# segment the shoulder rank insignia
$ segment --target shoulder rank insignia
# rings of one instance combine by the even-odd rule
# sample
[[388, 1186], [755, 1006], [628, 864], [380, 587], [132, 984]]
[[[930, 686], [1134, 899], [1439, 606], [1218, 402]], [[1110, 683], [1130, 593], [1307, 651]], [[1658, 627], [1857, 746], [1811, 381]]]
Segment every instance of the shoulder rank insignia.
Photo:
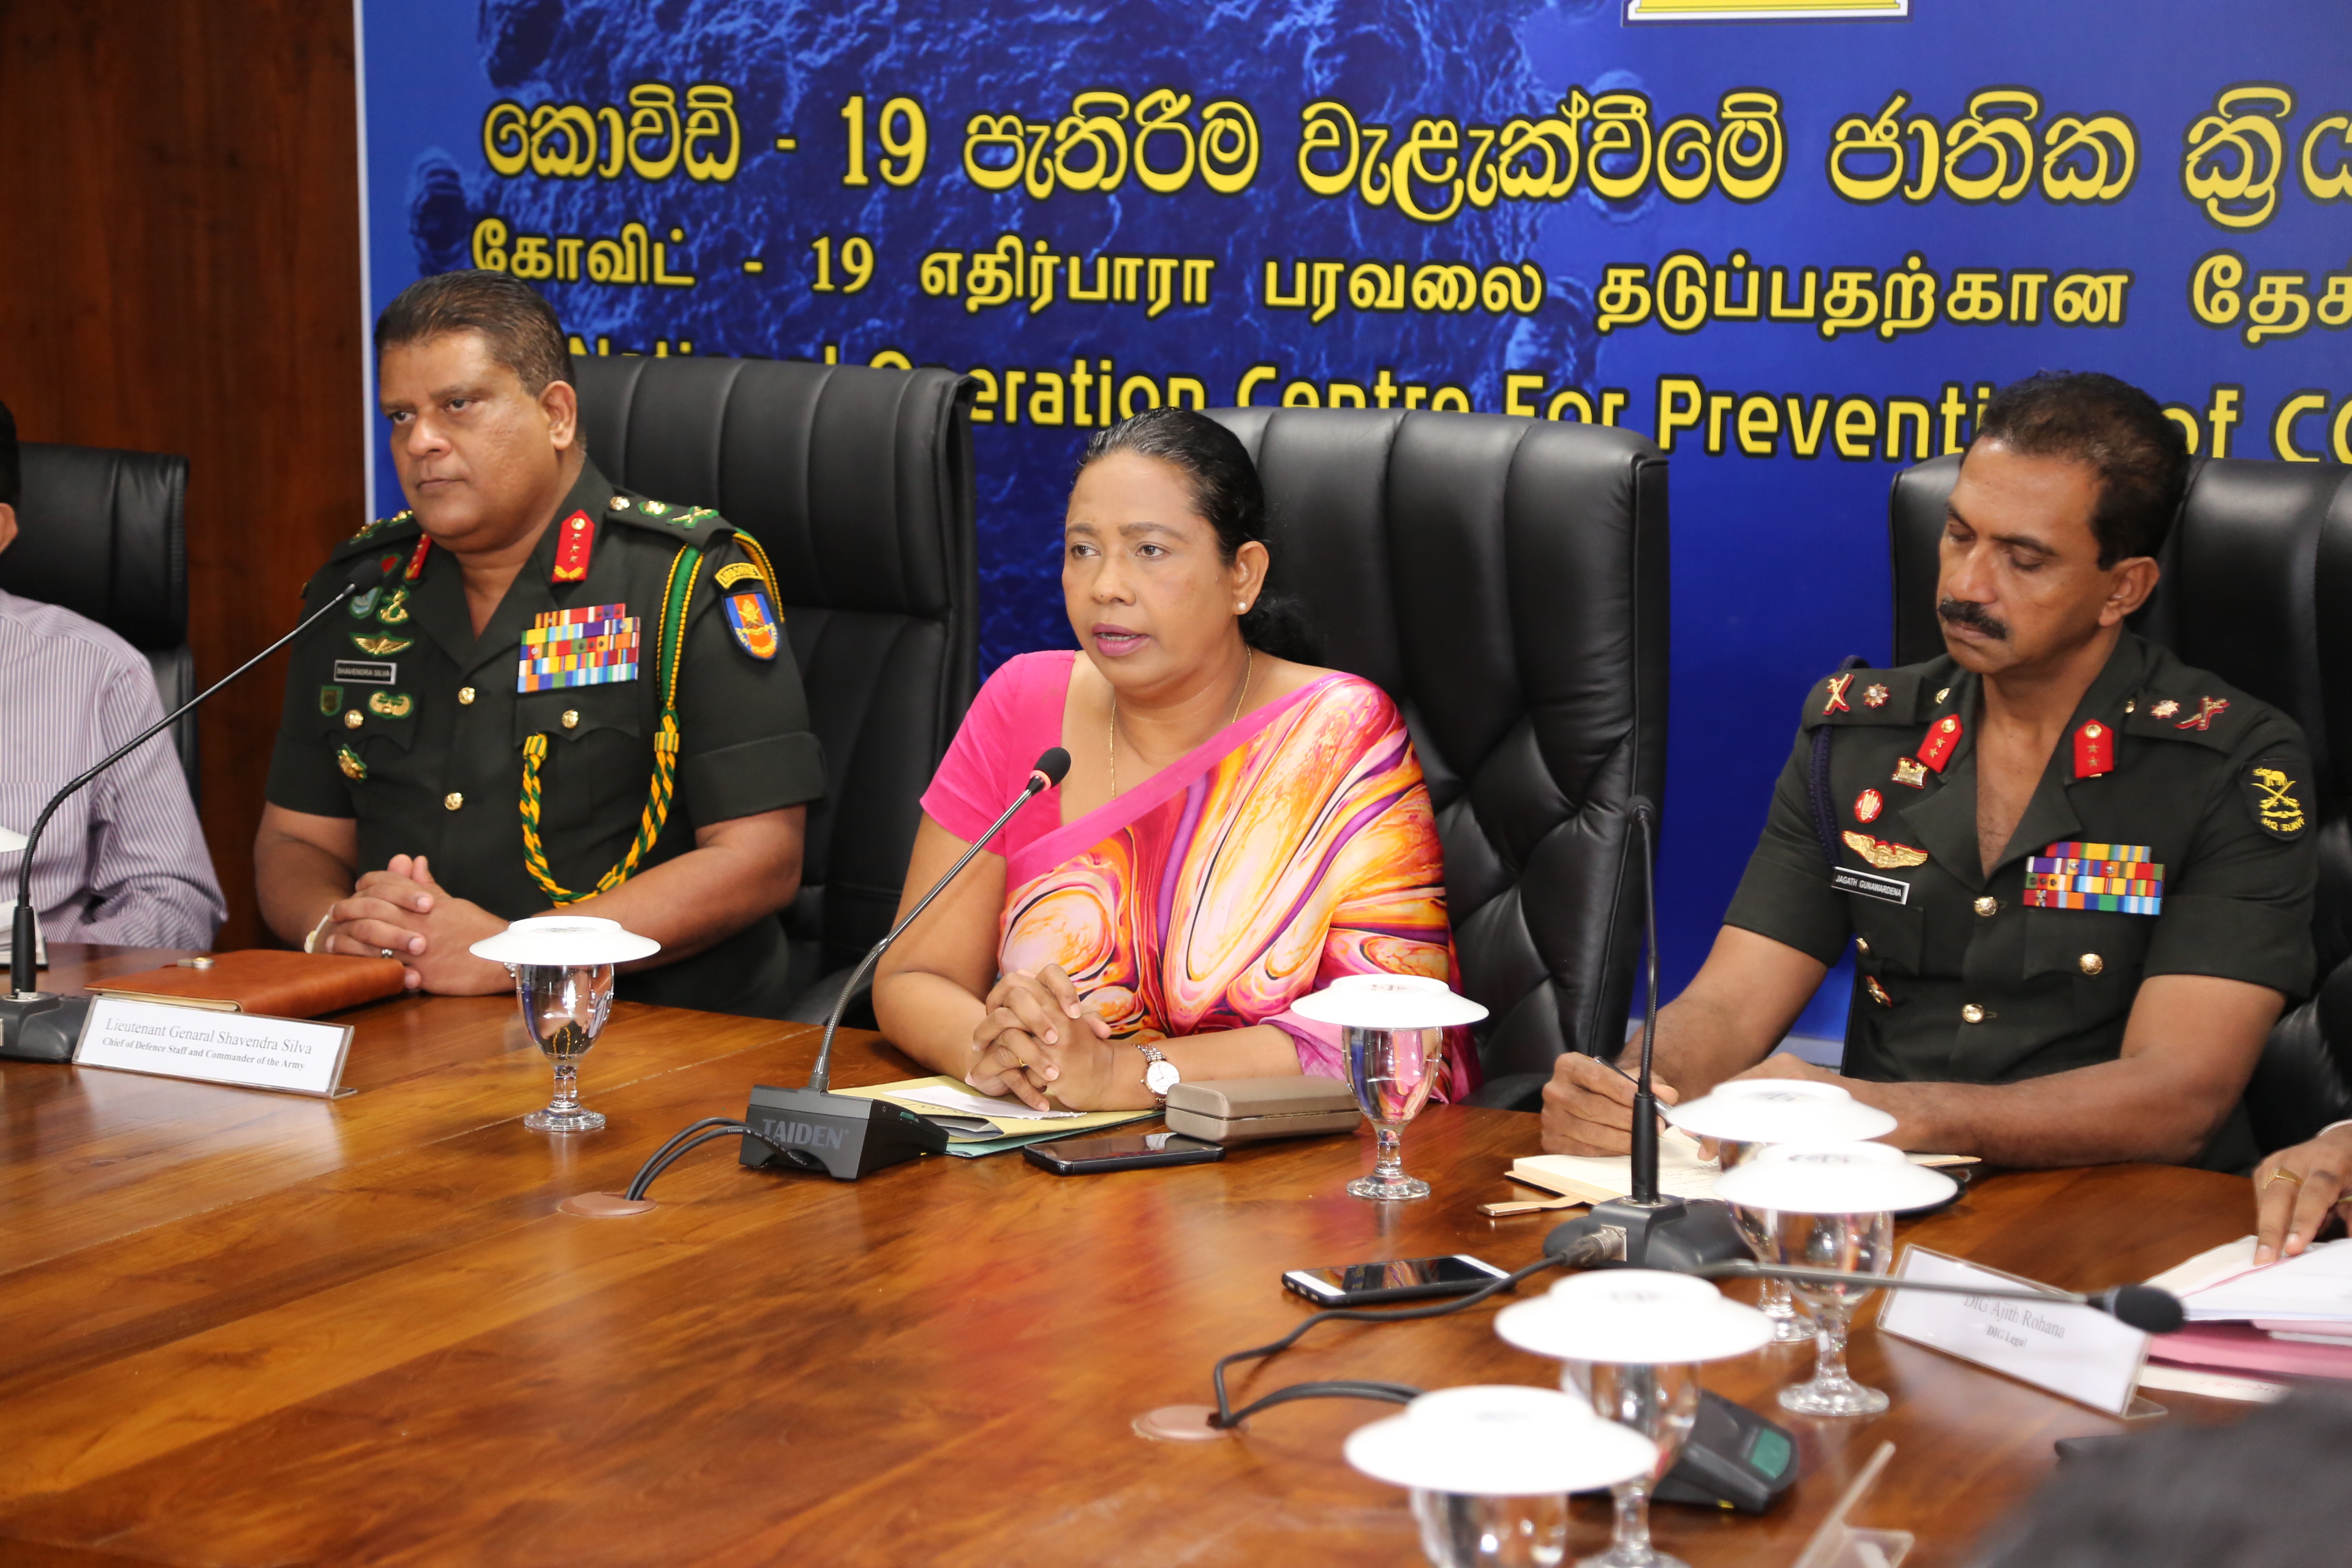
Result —
[[626, 495], [615, 495], [610, 500], [609, 509], [615, 511], [625, 511], [630, 509], [632, 502]]
[[415, 700], [411, 694], [379, 691], [369, 694], [367, 707], [370, 712], [381, 717], [392, 719], [404, 719], [415, 710]]
[[641, 510], [648, 515], [658, 517], [665, 515], [670, 509], [667, 504], [658, 500], [648, 500], [640, 503]]
[[559, 584], [583, 582], [587, 577], [591, 563], [594, 536], [593, 523], [584, 510], [575, 510], [558, 524], [559, 537], [550, 582]]
[[1865, 788], [1855, 799], [1853, 809], [1855, 819], [1864, 825], [1874, 823], [1882, 813], [1884, 806], [1884, 796], [1875, 788]]
[[1843, 842], [1872, 867], [1884, 870], [1911, 868], [1925, 864], [1929, 858], [1926, 850], [1876, 839], [1865, 834], [1847, 830], [1843, 836]]
[[407, 604], [409, 589], [404, 585], [394, 589], [383, 598], [376, 612], [376, 619], [382, 624], [391, 626], [404, 625], [411, 618]]
[[2219, 700], [2209, 697], [2200, 697], [2200, 712], [2193, 716], [2181, 720], [2176, 725], [2177, 729], [2208, 731], [2211, 722], [2231, 705], [2225, 700]]
[[1924, 789], [1927, 769], [1915, 758], [1906, 756], [1896, 759], [1892, 775], [1892, 782], [1917, 789]]
[[1865, 989], [1873, 1000], [1880, 1006], [1891, 1008], [1895, 1005], [1895, 1001], [1875, 976], [1865, 976], [1864, 982]]
[[1883, 684], [1874, 684], [1865, 689], [1863, 696], [1866, 707], [1876, 709], [1885, 706], [1890, 697], [1889, 688]]
[[413, 646], [413, 639], [385, 636], [370, 636], [354, 632], [351, 638], [353, 645], [362, 652], [376, 658], [383, 658], [402, 652]]
[[2031, 908], [2098, 910], [2154, 916], [2161, 913], [2165, 866], [2152, 861], [2153, 849], [2147, 846], [2074, 841], [2053, 843], [2027, 861], [2021, 902]]
[[1826, 698], [1821, 712], [1823, 718], [1832, 713], [1850, 710], [1846, 699], [1846, 693], [1855, 678], [1853, 672], [1829, 678], [1826, 684]]
[[2297, 796], [2290, 792], [2297, 788], [2297, 783], [2287, 772], [2284, 758], [2264, 758], [2251, 768], [2248, 783], [2252, 795], [2251, 802], [2258, 825], [2274, 838], [2290, 839], [2299, 837], [2305, 829], [2307, 819]]
[[319, 689], [319, 711], [323, 716], [333, 717], [342, 707], [343, 687], [336, 684], [324, 684]]
[[2114, 732], [2111, 727], [2093, 719], [2078, 728], [2074, 736], [2074, 773], [2077, 780], [2103, 775], [2114, 771]]
[[2171, 718], [2179, 711], [2180, 705], [2177, 700], [2167, 698], [2155, 704], [2150, 710], [2153, 717], [2160, 720]]
[[774, 659], [778, 647], [778, 626], [768, 602], [765, 585], [756, 579], [742, 582], [725, 592], [723, 602], [730, 625], [740, 646], [753, 658], [764, 661]]
[[1918, 749], [1916, 758], [1919, 763], [1940, 773], [1962, 736], [1965, 728], [1958, 715], [1948, 714], [1934, 722]]
[[382, 591], [380, 585], [355, 595], [348, 603], [348, 609], [353, 618], [364, 620], [373, 614]]
[[367, 766], [349, 744], [337, 747], [336, 760], [341, 770], [347, 778], [355, 781], [364, 780], [368, 775]]

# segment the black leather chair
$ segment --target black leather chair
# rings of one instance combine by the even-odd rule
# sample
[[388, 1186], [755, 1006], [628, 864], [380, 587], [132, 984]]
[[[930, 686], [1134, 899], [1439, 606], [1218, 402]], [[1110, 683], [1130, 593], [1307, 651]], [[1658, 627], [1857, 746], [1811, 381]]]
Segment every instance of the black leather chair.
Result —
[[[2164, 549], [2160, 586], [2132, 624], [2143, 635], [2297, 719], [2311, 742], [2316, 774], [2302, 799], [2318, 814], [2321, 872], [2313, 927], [2323, 982], [2315, 996], [2289, 1010], [2272, 1034], [2245, 1099], [2256, 1137], [2266, 1151], [2301, 1141], [2328, 1122], [2352, 1117], [2352, 821], [2347, 821], [2345, 791], [2352, 777], [2352, 479], [2342, 466], [2210, 458], [2196, 465], [2181, 512]], [[1896, 476], [1890, 501], [1896, 664], [1932, 658], [1944, 650], [1934, 611], [1937, 543], [1960, 459], [1955, 456], [1930, 459]]]
[[1213, 411], [1249, 447], [1266, 487], [1273, 561], [1269, 589], [1302, 597], [1321, 636], [1327, 662], [1378, 683], [1399, 702], [1413, 735], [1444, 837], [1449, 906], [1466, 994], [1491, 1010], [1476, 1032], [1488, 1082], [1480, 1103], [1529, 1105], [1556, 1058], [1568, 1049], [1612, 1054], [1622, 1045], [1641, 943], [1643, 872], [1630, 797], [1663, 795], [1666, 721], [1668, 574], [1666, 459], [1645, 437], [1615, 428], [1474, 415], [1246, 408]]
[[[188, 598], [184, 511], [189, 461], [180, 456], [26, 442], [20, 447], [22, 489], [17, 541], [0, 556], [0, 590], [68, 608], [108, 627], [148, 657], [166, 711], [195, 694], [193, 655], [188, 641]], [[174, 725], [173, 736], [193, 797], [199, 788], [196, 716], [191, 713]]]
[[848, 969], [886, 932], [897, 908], [919, 815], [918, 802], [977, 688], [978, 600], [969, 379], [938, 369], [899, 371], [792, 362], [716, 358], [581, 357], [576, 366], [589, 454], [610, 479], [665, 500], [712, 507], [761, 542], [779, 573], [780, 607], [827, 763], [827, 795], [810, 807], [802, 889], [782, 917], [800, 999], [792, 1016], [822, 1022]]

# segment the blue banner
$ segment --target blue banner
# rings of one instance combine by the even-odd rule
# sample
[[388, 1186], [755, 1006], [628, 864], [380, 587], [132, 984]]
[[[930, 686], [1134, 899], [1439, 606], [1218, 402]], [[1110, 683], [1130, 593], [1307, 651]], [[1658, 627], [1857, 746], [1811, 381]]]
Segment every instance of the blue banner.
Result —
[[[1006, 0], [408, 1], [364, 6], [362, 79], [371, 306], [423, 275], [472, 265], [505, 268], [542, 287], [583, 353], [754, 355], [953, 366], [977, 377], [984, 669], [1025, 648], [1071, 645], [1056, 584], [1060, 511], [1076, 452], [1091, 430], [1144, 406], [1244, 403], [1459, 409], [1616, 424], [1650, 434], [1673, 454], [1674, 685], [1662, 903], [1670, 986], [1696, 968], [1754, 840], [1806, 686], [1846, 653], [1888, 657], [1885, 489], [1897, 467], [1960, 446], [1990, 387], [2041, 368], [2104, 369], [2149, 388], [2205, 454], [2352, 462], [2352, 31], [2334, 0], [1351, 0], [1026, 5]], [[1831, 987], [1811, 1024], [1834, 1033], [1844, 993]], [[387, 464], [377, 466], [380, 506], [401, 506]]]

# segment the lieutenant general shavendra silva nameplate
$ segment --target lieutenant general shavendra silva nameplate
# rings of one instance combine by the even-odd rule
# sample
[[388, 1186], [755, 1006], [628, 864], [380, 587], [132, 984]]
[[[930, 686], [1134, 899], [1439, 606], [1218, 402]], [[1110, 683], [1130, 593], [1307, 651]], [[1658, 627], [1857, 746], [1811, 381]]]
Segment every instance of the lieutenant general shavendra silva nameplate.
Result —
[[106, 997], [92, 1001], [73, 1059], [75, 1066], [100, 1068], [334, 1099], [353, 1031], [348, 1026], [165, 1004]]

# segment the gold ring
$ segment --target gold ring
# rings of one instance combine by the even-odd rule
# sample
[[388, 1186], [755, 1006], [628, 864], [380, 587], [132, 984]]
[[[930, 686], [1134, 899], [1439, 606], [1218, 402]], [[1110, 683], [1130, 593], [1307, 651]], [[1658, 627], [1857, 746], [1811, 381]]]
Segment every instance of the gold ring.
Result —
[[2282, 1179], [2290, 1180], [2298, 1185], [2302, 1184], [2305, 1179], [2301, 1174], [2282, 1169], [2273, 1173], [2264, 1184], [2264, 1187]]

